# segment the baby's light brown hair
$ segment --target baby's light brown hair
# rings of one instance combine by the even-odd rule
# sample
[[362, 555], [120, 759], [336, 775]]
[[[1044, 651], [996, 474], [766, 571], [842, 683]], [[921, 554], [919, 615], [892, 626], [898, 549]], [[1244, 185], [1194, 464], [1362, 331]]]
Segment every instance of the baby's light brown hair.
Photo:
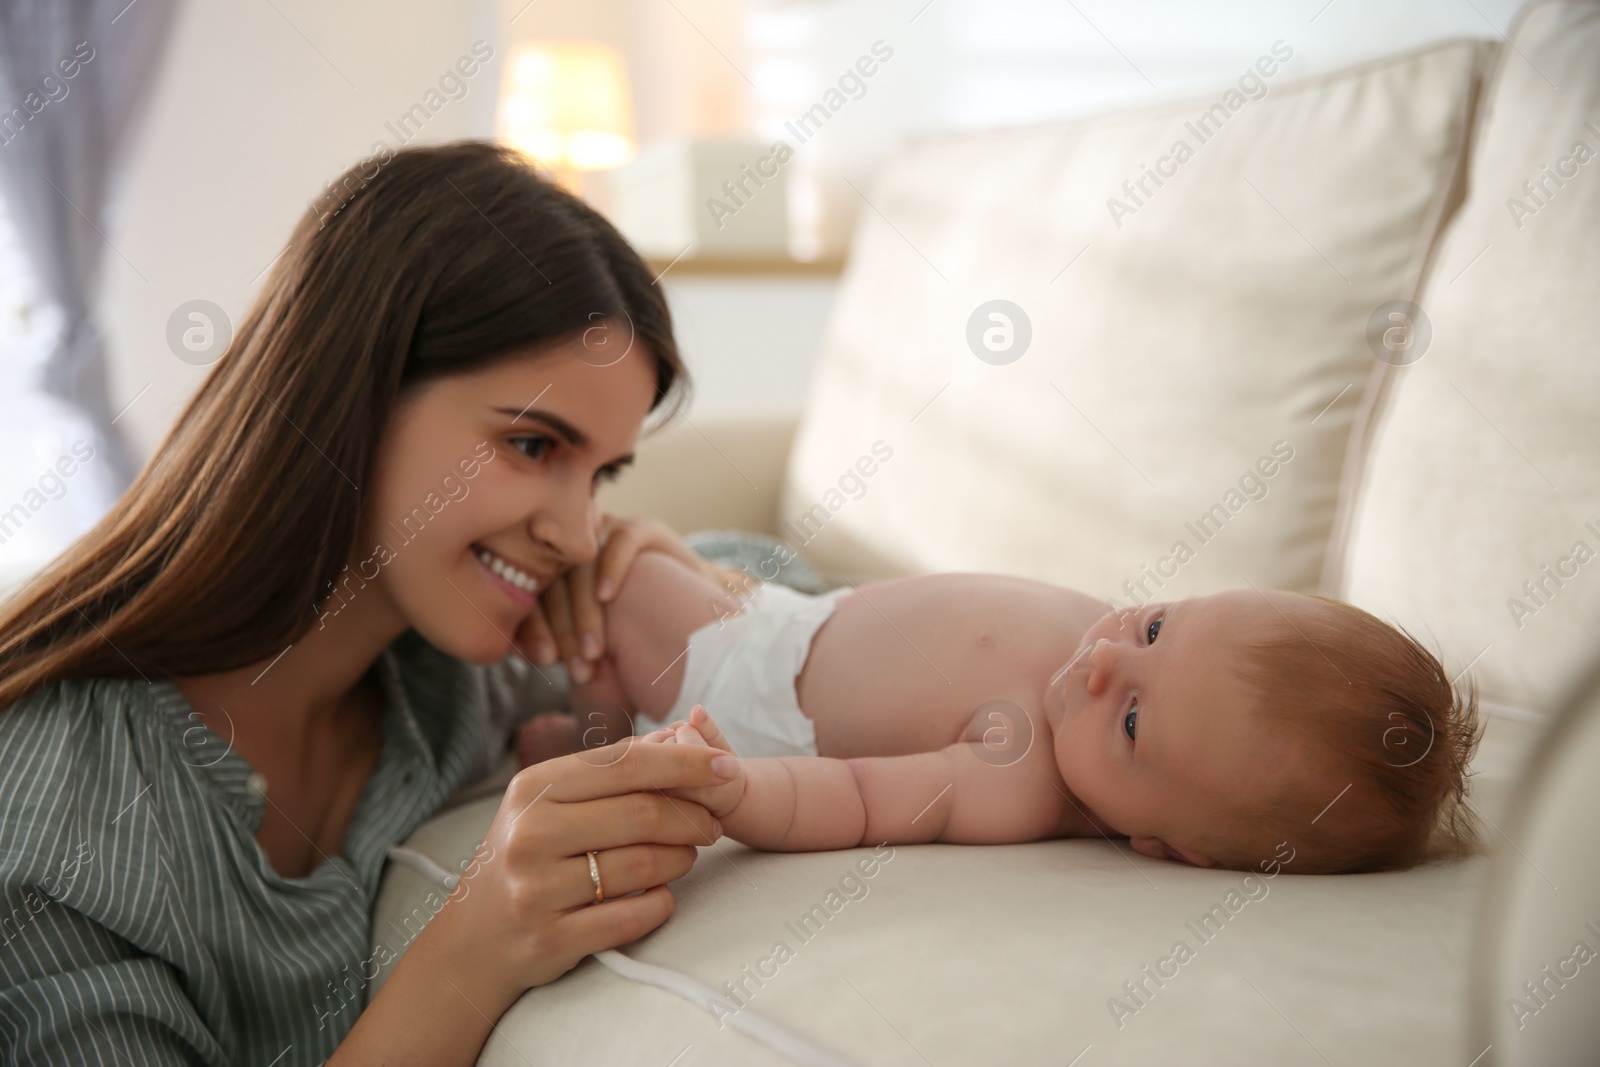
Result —
[[[1440, 661], [1411, 634], [1349, 604], [1312, 595], [1313, 609], [1286, 614], [1276, 635], [1247, 647], [1242, 674], [1257, 694], [1257, 712], [1308, 754], [1308, 763], [1321, 769], [1317, 785], [1284, 777], [1263, 795], [1253, 814], [1259, 840], [1286, 841], [1296, 850], [1291, 870], [1302, 873], [1335, 873], [1403, 869], [1428, 861], [1463, 857], [1479, 848], [1477, 821], [1467, 803], [1468, 766], [1481, 736], [1475, 685], [1455, 686]], [[1339, 797], [1321, 786], [1330, 781], [1350, 783]], [[1217, 857], [1230, 866], [1254, 866], [1244, 857]]]

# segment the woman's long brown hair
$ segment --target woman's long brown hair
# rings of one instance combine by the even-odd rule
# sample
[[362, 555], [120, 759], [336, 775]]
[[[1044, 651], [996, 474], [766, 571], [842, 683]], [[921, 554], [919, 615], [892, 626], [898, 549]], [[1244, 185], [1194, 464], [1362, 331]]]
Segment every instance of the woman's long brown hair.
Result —
[[604, 218], [545, 179], [512, 150], [491, 143], [467, 141], [379, 154], [353, 166], [331, 187], [337, 193], [306, 213], [230, 346], [137, 479], [101, 521], [0, 608], [0, 709], [52, 680], [76, 677], [142, 677], [149, 680], [232, 669], [275, 656], [312, 625], [316, 605], [350, 557], [381, 431], [402, 388], [431, 378], [470, 370], [514, 352], [572, 336], [603, 321], [626, 330], [657, 362], [657, 406], [688, 384], [664, 300], [641, 259]]

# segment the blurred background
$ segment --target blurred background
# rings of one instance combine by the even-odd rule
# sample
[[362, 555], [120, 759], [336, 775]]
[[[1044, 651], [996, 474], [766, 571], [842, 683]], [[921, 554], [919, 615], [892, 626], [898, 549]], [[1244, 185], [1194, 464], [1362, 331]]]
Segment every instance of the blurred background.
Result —
[[[186, 359], [175, 354], [173, 322], [212, 333], [242, 319], [298, 216], [327, 199], [331, 179], [363, 157], [411, 144], [493, 136], [523, 148], [617, 223], [660, 273], [697, 386], [696, 413], [784, 415], [800, 411], [852, 229], [878, 164], [900, 142], [921, 132], [1038, 123], [1194, 94], [1233, 81], [1276, 40], [1293, 47], [1292, 74], [1331, 68], [1446, 37], [1502, 35], [1517, 5], [1509, 0], [1332, 0], [1114, 3], [1107, 0], [589, 0], [581, 5], [537, 0], [372, 0], [98, 3], [64, 0], [74, 36], [97, 50], [71, 92], [48, 104], [83, 137], [119, 137], [86, 194], [22, 182], [19, 147], [36, 130], [8, 125], [0, 160], [0, 512], [23, 499], [76, 441], [96, 451], [26, 523], [0, 527], [0, 583], [14, 585], [92, 523], [156, 446], [221, 349]], [[99, 411], [46, 382], [46, 369], [70, 322], [97, 327], [108, 377]], [[4, 48], [3, 106], [16, 116], [57, 60], [15, 34]], [[70, 218], [59, 194], [96, 235], [74, 263], [41, 265], [36, 251], [53, 217]], [[79, 278], [80, 309], [68, 313], [39, 278], [64, 271]], [[190, 317], [194, 300], [220, 311], [220, 321]], [[123, 102], [106, 112], [93, 93]]]

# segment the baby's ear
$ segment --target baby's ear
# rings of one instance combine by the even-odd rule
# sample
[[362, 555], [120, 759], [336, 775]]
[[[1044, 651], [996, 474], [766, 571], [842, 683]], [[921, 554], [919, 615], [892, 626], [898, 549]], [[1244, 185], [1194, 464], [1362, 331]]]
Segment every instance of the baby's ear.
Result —
[[1153, 858], [1166, 860], [1175, 858], [1158, 838], [1147, 836], [1129, 837], [1129, 844], [1136, 852]]
[[1215, 861], [1196, 852], [1175, 846], [1167, 845], [1168, 850], [1172, 853], [1175, 860], [1186, 863], [1193, 866], [1206, 868], [1215, 866]]
[[1198, 867], [1210, 867], [1215, 865], [1214, 861], [1193, 851], [1170, 845], [1158, 838], [1152, 836], [1130, 837], [1130, 845], [1135, 851], [1153, 858], [1182, 863]]

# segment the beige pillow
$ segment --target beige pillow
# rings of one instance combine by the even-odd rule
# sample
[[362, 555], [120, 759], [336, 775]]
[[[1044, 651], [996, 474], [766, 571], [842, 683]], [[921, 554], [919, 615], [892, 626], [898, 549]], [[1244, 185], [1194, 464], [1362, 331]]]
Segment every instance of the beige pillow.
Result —
[[[1291, 81], [1279, 65], [1292, 46], [1272, 45], [1241, 82], [1191, 102], [1074, 124], [923, 139], [901, 150], [871, 189], [790, 464], [779, 529], [832, 574], [968, 569], [1028, 574], [1129, 603], [1240, 585], [1316, 589], [1347, 440], [1374, 359], [1363, 337], [1369, 314], [1383, 301], [1412, 296], [1459, 163], [1482, 46], [1457, 40], [1308, 80]], [[997, 298], [1021, 307], [1032, 330], [1027, 349], [1015, 314], [1011, 350], [988, 350], [1005, 342], [1005, 324], [973, 313]]]
[[1600, 4], [1546, 3], [1522, 12], [1488, 90], [1485, 117], [1470, 166], [1470, 198], [1453, 223], [1420, 302], [1432, 325], [1432, 346], [1417, 362], [1396, 372], [1355, 513], [1344, 588], [1348, 598], [1442, 644], [1456, 673], [1470, 661], [1489, 701], [1548, 712], [1600, 643], [1600, 411], [1600, 95]]

